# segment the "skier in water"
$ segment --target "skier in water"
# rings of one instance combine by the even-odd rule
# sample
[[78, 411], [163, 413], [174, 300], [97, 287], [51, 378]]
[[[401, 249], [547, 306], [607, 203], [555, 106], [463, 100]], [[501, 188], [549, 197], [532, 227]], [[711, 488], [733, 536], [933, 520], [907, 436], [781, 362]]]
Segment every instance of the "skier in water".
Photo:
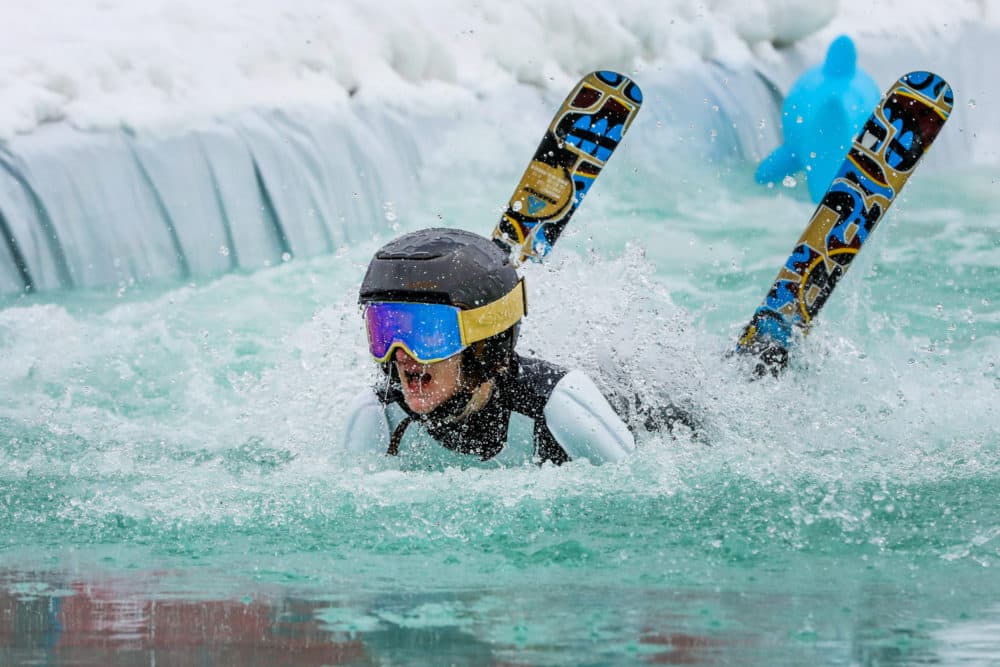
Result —
[[393, 456], [399, 452], [411, 423], [416, 421], [433, 440], [454, 453], [511, 464], [533, 461], [559, 463], [583, 457], [595, 463], [623, 460], [635, 447], [632, 434], [591, 380], [581, 371], [569, 371], [544, 361], [522, 357], [515, 352], [521, 318], [527, 313], [524, 281], [519, 278], [506, 252], [492, 241], [472, 233], [450, 229], [429, 229], [408, 234], [379, 249], [370, 264], [359, 291], [371, 354], [386, 375], [386, 382], [364, 391], [351, 408], [345, 442], [354, 451], [375, 449]]
[[385, 375], [385, 381], [361, 393], [350, 409], [344, 441], [349, 451], [397, 454], [401, 452], [444, 448], [460, 460], [472, 458], [508, 465], [589, 459], [594, 464], [621, 461], [636, 448], [632, 433], [589, 377], [579, 370], [568, 370], [541, 360], [524, 357], [515, 352], [521, 318], [526, 314], [525, 288], [506, 252], [485, 237], [455, 229], [427, 229], [405, 235], [376, 251], [362, 283], [359, 297], [367, 330], [370, 353]]

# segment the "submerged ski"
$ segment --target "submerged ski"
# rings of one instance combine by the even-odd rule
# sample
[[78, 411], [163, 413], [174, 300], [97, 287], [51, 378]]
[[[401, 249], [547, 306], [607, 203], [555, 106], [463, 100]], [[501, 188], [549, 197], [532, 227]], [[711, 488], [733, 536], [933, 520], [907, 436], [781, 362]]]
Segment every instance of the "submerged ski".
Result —
[[953, 91], [939, 75], [917, 70], [903, 76], [889, 89], [854, 141], [846, 158], [795, 247], [738, 341], [737, 352], [754, 354], [759, 359], [755, 374], [777, 373], [785, 366], [795, 330], [805, 334], [856, 255], [900, 192], [948, 118], [953, 105]]
[[598, 71], [587, 75], [577, 84], [558, 110], [512, 196], [507, 208], [493, 232], [493, 238], [510, 248], [516, 262], [521, 263], [530, 258], [539, 260], [548, 253], [626, 132], [642, 104], [641, 89], [628, 77], [612, 71]]

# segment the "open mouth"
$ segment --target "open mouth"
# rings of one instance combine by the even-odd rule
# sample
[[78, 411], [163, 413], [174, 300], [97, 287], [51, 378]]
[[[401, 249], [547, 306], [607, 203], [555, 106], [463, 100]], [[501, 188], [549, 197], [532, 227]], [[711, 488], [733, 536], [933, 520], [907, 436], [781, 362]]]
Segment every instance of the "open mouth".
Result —
[[455, 391], [458, 385], [458, 358], [428, 364], [420, 362], [405, 354], [397, 353], [395, 362], [402, 392], [409, 408], [423, 414], [435, 408]]

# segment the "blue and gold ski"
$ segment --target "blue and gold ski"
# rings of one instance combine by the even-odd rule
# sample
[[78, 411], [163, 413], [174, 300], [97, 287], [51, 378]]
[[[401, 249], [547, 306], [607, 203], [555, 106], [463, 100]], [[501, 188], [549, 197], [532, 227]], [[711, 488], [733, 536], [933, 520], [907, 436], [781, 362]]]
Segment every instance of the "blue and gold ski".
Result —
[[493, 238], [510, 248], [517, 264], [530, 258], [539, 260], [548, 253], [628, 129], [642, 104], [642, 93], [638, 86], [626, 76], [612, 71], [598, 71], [587, 75], [577, 84], [558, 110], [512, 196], [507, 208], [493, 232]]
[[795, 247], [738, 341], [737, 351], [758, 356], [756, 374], [777, 373], [787, 364], [788, 349], [793, 345], [796, 331], [806, 334], [813, 321], [869, 236], [892, 204], [949, 117], [953, 104], [953, 91], [939, 75], [917, 70], [903, 76], [889, 89], [854, 141], [846, 158]]

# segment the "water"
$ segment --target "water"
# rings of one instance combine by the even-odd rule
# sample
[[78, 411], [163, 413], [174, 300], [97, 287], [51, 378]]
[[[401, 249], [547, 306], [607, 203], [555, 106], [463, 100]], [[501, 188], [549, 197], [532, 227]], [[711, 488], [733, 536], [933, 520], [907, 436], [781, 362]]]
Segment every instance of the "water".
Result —
[[[337, 449], [344, 404], [372, 378], [354, 298], [365, 263], [385, 235], [331, 256], [189, 284], [140, 284], [113, 291], [77, 291], [6, 300], [0, 315], [0, 663], [5, 664], [795, 664], [997, 664], [1000, 659], [1000, 374], [1000, 207], [996, 205], [1000, 168], [934, 164], [934, 151], [836, 291], [784, 379], [752, 382], [725, 356], [812, 212], [802, 187], [769, 191], [752, 185], [752, 165], [731, 161], [704, 162], [656, 137], [645, 146], [633, 139], [669, 130], [638, 123], [546, 266], [528, 267], [529, 311], [521, 351], [583, 368], [606, 383], [614, 370], [639, 391], [687, 404], [703, 422], [702, 438], [641, 433], [638, 455], [620, 466], [402, 472], [346, 459]], [[483, 123], [459, 130], [424, 167], [425, 199], [399, 215], [397, 234], [434, 223], [489, 231], [537, 138], [519, 127]], [[496, 161], [455, 146], [510, 144], [511, 160]]]

